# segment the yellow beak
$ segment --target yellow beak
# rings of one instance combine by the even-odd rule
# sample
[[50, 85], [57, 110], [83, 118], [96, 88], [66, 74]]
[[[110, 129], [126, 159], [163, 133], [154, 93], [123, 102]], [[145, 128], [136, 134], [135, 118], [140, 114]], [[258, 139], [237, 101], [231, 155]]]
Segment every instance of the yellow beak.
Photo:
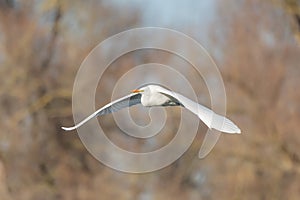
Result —
[[139, 93], [144, 91], [142, 90], [135, 89], [137, 90], [132, 90], [132, 93]]

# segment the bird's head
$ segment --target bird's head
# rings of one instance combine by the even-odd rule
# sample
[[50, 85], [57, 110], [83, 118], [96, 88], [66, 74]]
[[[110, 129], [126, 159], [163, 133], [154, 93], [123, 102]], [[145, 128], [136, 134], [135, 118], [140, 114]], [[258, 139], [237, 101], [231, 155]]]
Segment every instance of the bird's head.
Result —
[[159, 90], [161, 87], [162, 86], [151, 84], [144, 86], [140, 88], [133, 90], [132, 89], [132, 93], [140, 93], [144, 95], [151, 95], [149, 94], [154, 93], [158, 91], [159, 91]]

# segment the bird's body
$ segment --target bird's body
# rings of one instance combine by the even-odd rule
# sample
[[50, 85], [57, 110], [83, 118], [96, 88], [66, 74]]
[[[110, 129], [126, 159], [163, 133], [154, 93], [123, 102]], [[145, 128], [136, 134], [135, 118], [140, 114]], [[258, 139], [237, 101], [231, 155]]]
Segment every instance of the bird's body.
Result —
[[154, 93], [150, 91], [149, 93], [146, 93], [142, 95], [141, 100], [141, 104], [146, 107], [159, 106], [163, 105], [170, 100], [168, 97], [160, 93]]
[[158, 92], [158, 90], [160, 86], [155, 85], [151, 85], [152, 87], [145, 88], [141, 97], [141, 104], [146, 107], [161, 106], [173, 106], [180, 105], [180, 103], [173, 98], [173, 99], [168, 96], [165, 94]]
[[230, 120], [222, 116], [215, 113], [211, 110], [187, 98], [182, 95], [166, 89], [158, 85], [151, 84], [141, 88], [132, 91], [132, 93], [124, 97], [114, 101], [101, 108], [89, 116], [78, 124], [72, 127], [67, 128], [65, 127], [61, 127], [65, 130], [72, 130], [78, 128], [92, 118], [97, 116], [106, 114], [114, 112], [126, 107], [129, 107], [137, 104], [141, 104], [146, 107], [161, 106], [180, 106], [184, 107], [192, 112], [200, 118], [209, 128], [213, 128], [226, 133], [241, 133], [240, 129]]

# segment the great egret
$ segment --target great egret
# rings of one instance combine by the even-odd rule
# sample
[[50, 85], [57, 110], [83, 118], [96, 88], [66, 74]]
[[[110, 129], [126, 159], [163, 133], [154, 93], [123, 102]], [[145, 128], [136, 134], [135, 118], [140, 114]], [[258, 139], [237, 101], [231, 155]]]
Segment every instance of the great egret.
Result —
[[241, 133], [240, 129], [230, 120], [222, 116], [215, 113], [211, 110], [206, 107], [199, 104], [189, 99], [182, 95], [166, 89], [158, 85], [152, 85], [152, 84], [132, 91], [132, 93], [124, 97], [114, 101], [106, 105], [98, 110], [76, 125], [72, 127], [63, 127], [61, 128], [67, 131], [73, 130], [81, 126], [94, 117], [107, 114], [118, 111], [118, 110], [138, 104], [142, 103], [141, 104], [146, 107], [159, 106], [181, 106], [187, 109], [196, 115], [211, 129], [213, 128], [220, 131], [227, 133]]

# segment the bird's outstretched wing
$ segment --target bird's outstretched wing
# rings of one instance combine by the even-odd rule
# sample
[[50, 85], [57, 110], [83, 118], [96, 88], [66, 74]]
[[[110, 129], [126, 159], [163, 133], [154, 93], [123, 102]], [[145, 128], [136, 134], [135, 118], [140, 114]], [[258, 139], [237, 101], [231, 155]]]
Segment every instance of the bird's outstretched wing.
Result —
[[131, 94], [116, 100], [110, 103], [99, 109], [86, 118], [76, 125], [72, 127], [62, 127], [62, 129], [68, 131], [73, 130], [81, 126], [88, 121], [93, 118], [97, 116], [108, 114], [122, 109], [128, 107], [141, 103], [141, 94], [137, 93], [131, 93]]
[[222, 132], [229, 133], [241, 133], [240, 129], [230, 120], [227, 118], [223, 116], [219, 115], [215, 113], [210, 109], [195, 102], [180, 94], [168, 90], [164, 88], [161, 87], [157, 90], [161, 93], [174, 98], [186, 108], [198, 116], [210, 129], [213, 128]]

